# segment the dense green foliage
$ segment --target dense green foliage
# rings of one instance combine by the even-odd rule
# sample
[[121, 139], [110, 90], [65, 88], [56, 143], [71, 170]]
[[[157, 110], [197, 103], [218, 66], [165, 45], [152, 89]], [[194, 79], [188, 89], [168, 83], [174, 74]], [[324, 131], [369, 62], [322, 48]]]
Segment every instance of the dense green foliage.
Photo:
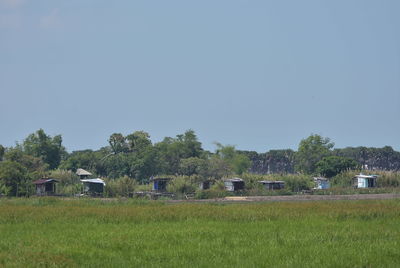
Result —
[[62, 139], [61, 135], [56, 135], [58, 136], [51, 137], [44, 132], [45, 131], [41, 129], [34, 133], [29, 135], [24, 141], [22, 147], [24, 152], [29, 155], [40, 158], [47, 164], [49, 165], [50, 169], [57, 168], [63, 158], [65, 158], [66, 154], [65, 148], [62, 145]]
[[316, 173], [320, 174], [326, 177], [330, 178], [344, 171], [348, 170], [352, 170], [356, 169], [357, 165], [358, 165], [356, 161], [352, 159], [344, 157], [336, 156], [329, 156], [323, 158], [318, 162], [316, 164]]
[[397, 267], [400, 256], [400, 232], [398, 225], [400, 218], [400, 200], [384, 201], [293, 202], [287, 203], [237, 204], [222, 205], [212, 204], [166, 204], [158, 202], [115, 202], [96, 200], [62, 201], [58, 199], [39, 199], [0, 200], [0, 267], [7, 267]]
[[391, 146], [386, 146], [382, 148], [353, 147], [349, 147], [341, 149], [335, 149], [333, 152], [334, 155], [341, 156], [353, 159], [363, 166], [370, 169], [385, 170], [400, 170], [400, 152], [395, 151]]
[[[400, 153], [387, 146], [381, 149], [360, 147], [356, 148], [334, 149], [331, 140], [317, 135], [312, 135], [300, 142], [298, 151], [289, 150], [274, 150], [261, 154], [256, 152], [238, 151], [234, 146], [217, 143], [215, 152], [204, 151], [193, 129], [173, 137], [165, 137], [161, 142], [152, 143], [149, 134], [143, 131], [135, 131], [131, 134], [113, 133], [108, 139], [108, 145], [98, 150], [84, 150], [67, 153], [62, 144], [62, 135], [50, 136], [40, 129], [15, 146], [7, 148], [0, 146], [0, 194], [14, 196], [28, 196], [33, 193], [32, 181], [49, 176], [60, 181], [56, 191], [60, 195], [76, 195], [82, 191], [78, 177], [73, 174], [79, 167], [88, 170], [96, 177], [103, 177], [107, 182], [105, 196], [129, 196], [144, 184], [148, 183], [150, 177], [161, 175], [175, 178], [169, 189], [178, 195], [196, 191], [196, 196], [221, 196], [228, 195], [219, 186], [202, 193], [198, 193], [198, 181], [211, 180], [221, 185], [220, 179], [236, 176], [245, 177], [246, 189], [237, 194], [265, 194], [258, 180], [282, 180], [286, 182], [286, 192], [299, 192], [313, 188], [312, 177], [320, 175], [333, 178], [332, 185], [336, 187], [351, 187], [351, 178], [346, 171], [352, 170], [358, 172], [364, 168], [385, 170], [388, 166], [395, 170], [400, 170]], [[397, 178], [387, 183], [383, 183], [387, 179], [382, 179], [382, 184], [397, 188]], [[199, 178], [195, 184], [189, 180], [193, 177]], [[263, 177], [255, 174], [268, 175]]]
[[3, 193], [6, 193], [10, 195], [16, 196], [22, 193], [25, 194], [28, 190], [26, 189], [30, 186], [27, 180], [28, 177], [26, 168], [18, 162], [6, 161], [2, 161], [0, 164], [0, 180], [2, 183]]
[[298, 150], [296, 154], [296, 168], [298, 171], [310, 174], [314, 173], [316, 169], [316, 165], [319, 161], [325, 157], [329, 156], [334, 145], [329, 138], [325, 138], [318, 135], [312, 135], [307, 138], [300, 141]]

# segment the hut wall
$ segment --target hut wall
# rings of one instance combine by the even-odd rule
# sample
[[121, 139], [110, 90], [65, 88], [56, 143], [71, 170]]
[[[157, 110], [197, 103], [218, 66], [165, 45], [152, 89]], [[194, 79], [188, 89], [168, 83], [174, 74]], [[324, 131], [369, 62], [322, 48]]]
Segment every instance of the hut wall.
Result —
[[226, 190], [229, 191], [234, 191], [235, 189], [234, 185], [233, 183], [229, 181], [226, 181], [224, 182]]
[[278, 182], [276, 183], [264, 183], [264, 186], [266, 190], [276, 190], [283, 189], [284, 187], [284, 183], [280, 183]]
[[330, 184], [329, 181], [323, 181], [319, 180], [318, 182], [317, 180], [317, 184], [316, 188], [319, 189], [326, 189], [330, 188]]
[[84, 183], [84, 192], [99, 193], [103, 193], [104, 189], [104, 185], [101, 183], [86, 183], [88, 182]]
[[45, 188], [43, 184], [40, 184], [36, 185], [36, 194], [39, 195], [44, 195], [45, 193]]
[[153, 185], [153, 190], [156, 191], [165, 192], [167, 187], [167, 183], [169, 183], [165, 180], [154, 180]]
[[211, 183], [210, 181], [205, 181], [200, 183], [200, 188], [201, 190], [205, 190], [210, 189]]
[[241, 190], [245, 189], [244, 188], [244, 182], [242, 181], [238, 181], [240, 182], [233, 182], [234, 187], [234, 191]]
[[358, 184], [357, 182], [357, 187], [360, 188], [368, 188], [368, 179], [364, 178], [357, 178]]

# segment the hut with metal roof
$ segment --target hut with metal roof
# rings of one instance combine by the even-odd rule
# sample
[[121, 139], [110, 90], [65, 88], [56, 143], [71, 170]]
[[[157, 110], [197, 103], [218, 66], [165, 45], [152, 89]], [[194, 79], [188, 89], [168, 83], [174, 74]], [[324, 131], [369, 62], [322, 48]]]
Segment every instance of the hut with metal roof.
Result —
[[283, 181], [270, 181], [262, 180], [264, 181], [259, 181], [259, 183], [263, 184], [264, 188], [267, 190], [277, 190], [284, 189], [285, 187], [285, 182]]
[[103, 179], [97, 178], [93, 178], [95, 179], [82, 179], [81, 181], [83, 185], [83, 194], [96, 196], [97, 195], [102, 195], [104, 191], [104, 188], [106, 184]]
[[315, 185], [314, 189], [326, 189], [330, 188], [330, 183], [328, 178], [322, 177], [315, 177], [313, 178]]
[[234, 192], [232, 191], [244, 190], [245, 186], [245, 184], [244, 180], [240, 178], [235, 177], [233, 178], [228, 178], [223, 180], [225, 187], [226, 190], [229, 191]]
[[40, 196], [44, 196], [53, 195], [56, 193], [56, 184], [58, 181], [54, 179], [48, 178], [44, 178], [31, 182], [34, 184], [35, 184], [36, 195]]
[[354, 185], [354, 187], [359, 188], [371, 188], [376, 187], [377, 183], [376, 183], [378, 175], [370, 175], [358, 174], [360, 175], [356, 175], [353, 179]]

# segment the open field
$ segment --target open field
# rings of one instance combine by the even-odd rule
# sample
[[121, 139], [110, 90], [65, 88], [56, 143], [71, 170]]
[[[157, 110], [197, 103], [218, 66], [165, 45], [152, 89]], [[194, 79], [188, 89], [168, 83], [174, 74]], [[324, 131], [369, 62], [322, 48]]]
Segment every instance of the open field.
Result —
[[400, 263], [400, 199], [387, 200], [292, 202], [223, 204], [216, 203], [206, 204], [170, 204], [158, 202], [127, 200], [123, 201], [79, 200], [63, 200], [51, 198], [34, 198], [30, 199], [0, 199], [0, 267], [183, 267], [373, 267], [398, 267]]

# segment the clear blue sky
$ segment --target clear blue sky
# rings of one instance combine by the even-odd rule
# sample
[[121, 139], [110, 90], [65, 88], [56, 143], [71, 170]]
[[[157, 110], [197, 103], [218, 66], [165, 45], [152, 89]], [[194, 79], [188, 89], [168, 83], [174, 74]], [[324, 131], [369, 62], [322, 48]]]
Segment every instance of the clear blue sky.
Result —
[[369, 146], [380, 147], [388, 145], [400, 151], [400, 1], [396, 0], [270, 1], [227, 0], [177, 1], [31, 0], [0, 0], [0, 144], [10, 147], [41, 127], [50, 135], [62, 134], [67, 150], [96, 149], [106, 145], [108, 137], [115, 132], [129, 134], [136, 130], [144, 130], [150, 133], [153, 141], [159, 141], [166, 136], [173, 136], [193, 128], [206, 149], [214, 149], [213, 141], [235, 145], [240, 149], [264, 152], [271, 149], [284, 148], [296, 149], [300, 140], [314, 133], [329, 137], [335, 142], [337, 148], [352, 146]]

